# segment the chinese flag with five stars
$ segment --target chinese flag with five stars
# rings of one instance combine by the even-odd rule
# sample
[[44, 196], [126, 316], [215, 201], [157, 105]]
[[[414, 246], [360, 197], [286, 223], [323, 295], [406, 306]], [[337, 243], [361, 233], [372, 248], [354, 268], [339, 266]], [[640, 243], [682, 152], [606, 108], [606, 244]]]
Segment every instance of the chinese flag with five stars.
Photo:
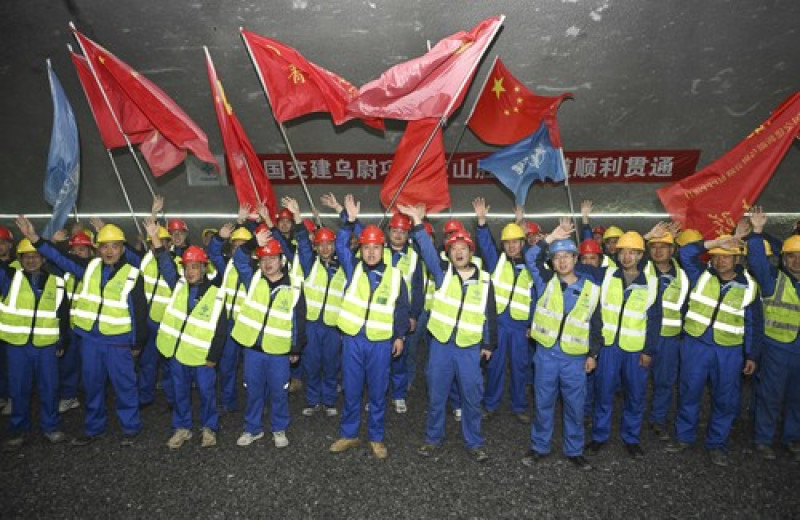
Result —
[[557, 131], [553, 132], [557, 109], [565, 98], [573, 98], [572, 94], [568, 93], [553, 97], [536, 95], [510, 73], [498, 57], [487, 79], [486, 84], [477, 101], [473, 112], [467, 123], [470, 129], [482, 140], [489, 144], [504, 146], [515, 143], [537, 131], [543, 119], [547, 124], [555, 147], [561, 147]]

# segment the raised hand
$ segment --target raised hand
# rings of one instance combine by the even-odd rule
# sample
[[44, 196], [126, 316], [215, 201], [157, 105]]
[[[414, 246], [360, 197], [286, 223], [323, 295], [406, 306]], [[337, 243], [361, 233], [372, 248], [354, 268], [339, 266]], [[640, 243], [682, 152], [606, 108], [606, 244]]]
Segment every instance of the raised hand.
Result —
[[162, 246], [162, 242], [158, 234], [158, 224], [155, 217], [152, 215], [147, 217], [143, 220], [143, 224], [146, 231], [151, 240], [151, 242], [154, 248], [158, 248]]
[[164, 205], [164, 197], [159, 195], [154, 195], [151, 211], [152, 216], [156, 217], [159, 213], [163, 211]]
[[472, 203], [479, 225], [485, 225], [490, 207], [486, 202], [483, 197], [476, 197], [472, 202]]
[[404, 214], [410, 217], [415, 225], [419, 225], [422, 221], [425, 214], [424, 209], [424, 205], [421, 209], [419, 206], [414, 206], [402, 204], [396, 204], [397, 210]]
[[675, 237], [681, 232], [681, 225], [679, 222], [675, 221], [669, 221], [667, 225], [667, 228], [670, 233]]
[[734, 231], [734, 237], [742, 239], [748, 235], [752, 231], [752, 227], [749, 217], [743, 216], [739, 221]]
[[105, 225], [103, 221], [103, 220], [98, 217], [92, 217], [88, 220], [96, 232], [99, 232], [101, 228]]
[[553, 241], [567, 239], [571, 236], [574, 231], [574, 225], [569, 217], [562, 217], [559, 224], [545, 239], [548, 244], [552, 243]]
[[335, 196], [332, 192], [326, 193], [328, 194], [323, 194], [320, 198], [321, 204], [324, 206], [334, 210], [337, 214], [341, 212], [344, 208], [337, 200]]
[[284, 196], [281, 200], [281, 204], [292, 212], [294, 216], [295, 223], [299, 223], [302, 222], [299, 205], [296, 199], [288, 196]]
[[246, 202], [242, 202], [239, 206], [237, 217], [237, 222], [241, 224], [248, 218], [252, 211], [252, 206]]
[[658, 222], [642, 237], [646, 240], [657, 238], [656, 239], [664, 237], [669, 230], [667, 222]]
[[33, 243], [38, 241], [39, 237], [34, 227], [28, 218], [23, 215], [18, 215], [18, 216], [15, 222], [21, 233]]
[[264, 247], [272, 236], [271, 231], [267, 229], [263, 229], [257, 233], [256, 232], [256, 236], [257, 242], [259, 247]]
[[360, 212], [360, 202], [356, 201], [352, 194], [346, 194], [344, 201], [344, 207], [347, 212], [349, 221], [354, 223], [357, 218]]
[[593, 201], [588, 199], [582, 201], [580, 206], [582, 219], [582, 223], [588, 225], [589, 221], [589, 216], [593, 209]]
[[269, 210], [265, 204], [261, 203], [257, 206], [257, 212], [259, 216], [260, 216], [262, 220], [269, 228], [273, 228], [273, 222]]
[[763, 211], [763, 207], [759, 206], [753, 206], [751, 209], [750, 221], [753, 227], [753, 232], [758, 233], [762, 232], [768, 220], [766, 213]]
[[60, 229], [55, 231], [51, 237], [52, 242], [63, 242], [67, 240], [68, 236], [66, 230], [62, 229]]
[[234, 225], [230, 222], [223, 225], [218, 232], [219, 237], [224, 240], [227, 240], [231, 235], [234, 229]]

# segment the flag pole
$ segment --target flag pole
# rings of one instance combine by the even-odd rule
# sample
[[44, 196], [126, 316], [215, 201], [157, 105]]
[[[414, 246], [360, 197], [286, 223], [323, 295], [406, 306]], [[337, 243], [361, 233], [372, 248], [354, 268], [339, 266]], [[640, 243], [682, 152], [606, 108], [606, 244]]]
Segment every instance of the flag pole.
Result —
[[[311, 208], [313, 214], [317, 214], [318, 212], [309, 191], [293, 149], [288, 138], [284, 125], [275, 118], [275, 120], [291, 157], [294, 168], [301, 182], [303, 189]], [[270, 107], [274, 107], [264, 78], [259, 68], [256, 63], [252, 50], [247, 40], [243, 34], [243, 28], [239, 27], [241, 36], [255, 69], [261, 83]]]
[[575, 215], [573, 199], [569, 183], [569, 173], [567, 168], [564, 154], [562, 145], [559, 149], [561, 162], [565, 175], [565, 183], [564, 183], [568, 199], [570, 211], [570, 216], [573, 221], [573, 223], [577, 241], [580, 242], [580, 235], [576, 224], [577, 220]]
[[107, 153], [112, 165], [114, 171], [127, 205], [131, 213], [132, 218], [136, 227], [138, 233], [141, 235], [142, 231], [138, 222], [129, 197], [126, 189], [123, 182], [112, 153], [110, 149], [106, 149]]
[[[486, 47], [476, 59], [469, 72], [463, 78], [461, 84], [454, 95], [440, 119], [438, 127], [444, 127], [446, 123], [447, 117], [469, 80], [473, 72], [477, 69], [484, 54], [495, 37], [505, 19], [505, 15], [501, 15], [499, 22], [490, 36]], [[394, 205], [402, 190], [409, 180], [411, 176], [422, 157], [429, 147], [439, 128], [435, 128], [423, 146], [420, 152], [410, 168], [386, 209], [379, 226], [382, 226], [389, 212]]]
[[[119, 131], [123, 137], [130, 152], [145, 183], [153, 199], [156, 194], [151, 184], [144, 171], [143, 167], [136, 154], [132, 144], [129, 138], [123, 129], [117, 115], [114, 111], [106, 93], [100, 81], [91, 59], [88, 58], [88, 54], [85, 49], [81, 40], [75, 37], [83, 53], [87, 58], [87, 62], [100, 92]], [[73, 32], [78, 32], [73, 22], [69, 22], [69, 26]], [[68, 49], [73, 50], [68, 43]]]

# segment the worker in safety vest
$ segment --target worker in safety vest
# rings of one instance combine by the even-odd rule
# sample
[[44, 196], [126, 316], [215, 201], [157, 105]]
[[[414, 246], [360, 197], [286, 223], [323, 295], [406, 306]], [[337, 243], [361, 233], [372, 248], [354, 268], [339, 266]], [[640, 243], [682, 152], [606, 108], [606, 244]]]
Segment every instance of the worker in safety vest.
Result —
[[0, 336], [7, 344], [9, 392], [13, 407], [9, 422], [10, 439], [5, 442], [4, 449], [15, 450], [23, 446], [32, 429], [31, 404], [35, 381], [38, 391], [40, 410], [40, 427], [46, 438], [52, 443], [62, 443], [66, 438], [60, 427], [58, 407], [59, 376], [58, 371], [58, 359], [63, 353], [69, 337], [68, 303], [64, 296], [64, 282], [62, 278], [43, 270], [45, 260], [28, 239], [24, 237], [17, 246], [17, 254], [23, 269], [15, 269], [7, 265], [0, 266], [0, 295], [2, 302], [0, 309]]
[[[423, 298], [423, 304], [416, 322], [414, 330], [410, 332], [404, 346], [404, 353], [406, 356], [406, 365], [408, 377], [408, 387], [411, 388], [416, 377], [418, 362], [418, 354], [421, 343], [427, 345], [427, 324], [435, 290], [435, 283], [427, 267], [424, 262], [420, 262], [420, 268], [422, 276]], [[426, 232], [431, 239], [435, 244], [435, 233], [433, 225], [427, 219], [423, 223]]]
[[[680, 259], [691, 285], [683, 327], [684, 339], [680, 352], [679, 403], [676, 421], [676, 441], [666, 446], [666, 451], [673, 453], [685, 451], [695, 442], [705, 386], [711, 380], [711, 409], [705, 443], [711, 462], [716, 465], [727, 466], [729, 462], [726, 449], [729, 432], [738, 414], [741, 390], [741, 374], [752, 375], [756, 368], [758, 336], [763, 335], [763, 323], [759, 322], [755, 306], [760, 306], [757, 283], [739, 263], [739, 258], [743, 253], [743, 244], [738, 237], [724, 235], [714, 240], [690, 243], [679, 249]], [[711, 266], [706, 268], [697, 258], [706, 251], [711, 255]]]
[[42, 255], [61, 269], [74, 275], [81, 285], [81, 290], [72, 309], [73, 325], [81, 338], [82, 378], [86, 401], [85, 435], [72, 440], [73, 445], [83, 446], [93, 442], [105, 433], [106, 423], [105, 399], [106, 395], [106, 382], [110, 378], [115, 395], [116, 411], [123, 431], [122, 446], [132, 445], [142, 426], [139, 410], [134, 361], [145, 342], [147, 333], [147, 310], [142, 279], [139, 270], [131, 265], [125, 258], [125, 236], [121, 229], [112, 224], [106, 224], [97, 232], [98, 258], [87, 259], [63, 253], [51, 244], [41, 239], [27, 218], [21, 216], [16, 220], [20, 229]]
[[750, 269], [760, 286], [764, 311], [764, 345], [759, 372], [758, 404], [755, 413], [755, 439], [756, 451], [765, 459], [775, 459], [776, 455], [772, 447], [777, 427], [783, 414], [783, 430], [780, 436], [780, 443], [788, 448], [796, 462], [800, 462], [800, 333], [800, 247], [800, 235], [792, 235], [784, 241], [781, 250], [781, 263], [779, 268], [772, 267], [767, 259], [763, 231], [768, 219], [761, 207], [754, 207], [750, 219], [754, 231], [749, 238], [747, 256]]
[[[10, 415], [12, 407], [8, 398], [8, 375], [6, 349], [6, 343], [0, 338], [0, 414], [6, 416]], [[19, 261], [14, 258], [14, 242], [13, 235], [9, 229], [4, 226], [0, 226], [0, 266], [5, 265], [10, 265], [14, 268], [21, 268]]]
[[587, 447], [590, 453], [598, 453], [610, 438], [612, 414], [615, 394], [620, 385], [625, 396], [620, 431], [620, 435], [627, 451], [632, 458], [640, 458], [645, 456], [640, 444], [640, 435], [645, 406], [649, 369], [661, 322], [660, 306], [656, 304], [658, 293], [658, 279], [646, 269], [648, 262], [644, 255], [645, 246], [643, 237], [633, 230], [623, 234], [616, 243], [618, 267], [607, 267], [602, 281], [600, 302], [603, 325], [604, 348], [600, 349], [596, 377], [596, 388], [594, 412], [592, 423], [592, 440]]
[[160, 239], [158, 227], [154, 218], [145, 220], [145, 226], [152, 242], [161, 273], [172, 292], [159, 326], [156, 341], [157, 348], [170, 364], [170, 375], [175, 398], [172, 416], [173, 433], [166, 445], [171, 449], [178, 449], [192, 437], [192, 389], [195, 385], [200, 398], [201, 448], [216, 446], [216, 433], [219, 427], [219, 416], [216, 405], [216, 374], [215, 367], [221, 356], [228, 330], [224, 304], [224, 292], [220, 289], [222, 268], [218, 268], [215, 280], [209, 280], [206, 276], [206, 266], [209, 260], [204, 250], [196, 246], [188, 246], [182, 254], [183, 274], [180, 279], [173, 259]]
[[581, 204], [582, 225], [581, 230], [581, 240], [596, 239], [603, 247], [604, 254], [601, 260], [601, 267], [616, 266], [615, 258], [617, 251], [616, 243], [623, 234], [623, 230], [616, 226], [611, 226], [607, 228], [600, 226], [591, 227], [589, 218], [594, 206], [592, 200], [584, 200]]
[[398, 209], [413, 219], [414, 229], [413, 236], [419, 247], [421, 255], [435, 282], [436, 287], [427, 328], [431, 335], [429, 357], [426, 371], [429, 399], [424, 444], [417, 450], [420, 455], [430, 457], [438, 452], [445, 436], [445, 422], [447, 398], [455, 380], [461, 397], [462, 415], [461, 423], [465, 446], [474, 460], [481, 462], [488, 460], [484, 437], [481, 431], [481, 402], [483, 394], [482, 360], [489, 360], [497, 345], [497, 310], [492, 280], [488, 273], [480, 269], [470, 261], [476, 245], [464, 230], [455, 232], [444, 242], [449, 261], [442, 261], [423, 226], [424, 208], [398, 204]]
[[477, 219], [477, 233], [478, 243], [486, 268], [490, 272], [495, 294], [496, 309], [498, 317], [498, 344], [486, 366], [486, 385], [483, 400], [484, 418], [488, 419], [498, 411], [505, 389], [506, 364], [510, 369], [510, 388], [511, 412], [519, 422], [527, 425], [530, 421], [526, 391], [530, 379], [531, 359], [528, 342], [530, 324], [536, 299], [535, 288], [523, 255], [525, 236], [523, 229], [516, 223], [509, 223], [502, 229], [501, 236], [502, 249], [499, 253], [487, 224], [487, 217], [490, 208], [482, 197], [472, 200]]
[[[290, 363], [296, 363], [306, 343], [306, 303], [299, 284], [291, 279], [289, 271], [285, 266], [280, 244], [266, 229], [256, 233], [256, 237], [238, 248], [233, 259], [241, 281], [249, 288], [232, 331], [232, 336], [244, 349], [244, 381], [247, 388], [247, 400], [244, 418], [244, 431], [237, 441], [237, 445], [246, 446], [263, 437], [263, 422], [262, 417], [266, 396], [270, 397], [271, 428], [274, 445], [278, 448], [285, 448], [290, 444], [286, 434], [290, 421], [288, 391], [290, 375]], [[251, 263], [250, 254], [256, 244], [255, 252], [259, 262], [256, 270]]]
[[[586, 376], [595, 370], [597, 356], [603, 343], [602, 326], [599, 303], [601, 287], [592, 278], [575, 270], [578, 260], [578, 250], [570, 237], [574, 228], [570, 218], [562, 218], [558, 227], [526, 252], [526, 262], [538, 296], [531, 326], [531, 335], [537, 344], [534, 360], [534, 394], [535, 412], [531, 435], [530, 449], [521, 462], [531, 467], [549, 455], [555, 420], [554, 413], [557, 400], [561, 397], [564, 429], [563, 436], [563, 453], [573, 465], [582, 470], [590, 470], [591, 466], [583, 455], [584, 445], [583, 413], [586, 390]], [[549, 257], [553, 269], [545, 268], [545, 256]]]
[[402, 353], [405, 338], [409, 329], [409, 306], [407, 289], [400, 270], [387, 263], [384, 256], [385, 235], [376, 225], [365, 226], [359, 238], [360, 260], [349, 248], [350, 237], [360, 209], [360, 204], [349, 194], [343, 199], [348, 221], [337, 233], [335, 248], [347, 281], [337, 324], [343, 335], [342, 364], [342, 381], [344, 396], [339, 439], [330, 446], [330, 452], [339, 453], [360, 445], [359, 436], [362, 394], [366, 383], [368, 394], [368, 436], [372, 453], [378, 459], [388, 458], [388, 450], [385, 444], [385, 398], [389, 383], [391, 358]]

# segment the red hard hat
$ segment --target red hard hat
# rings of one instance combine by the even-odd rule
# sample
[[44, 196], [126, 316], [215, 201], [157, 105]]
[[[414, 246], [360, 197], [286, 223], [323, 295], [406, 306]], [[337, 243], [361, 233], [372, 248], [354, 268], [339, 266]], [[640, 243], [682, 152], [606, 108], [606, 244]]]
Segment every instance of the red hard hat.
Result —
[[539, 225], [537, 223], [530, 221], [526, 221], [525, 225], [526, 227], [525, 231], [527, 236], [527, 234], [539, 234], [541, 230]]
[[460, 221], [453, 219], [449, 219], [444, 225], [444, 232], [447, 233], [458, 231], [463, 231], [464, 229], [463, 225]]
[[596, 240], [592, 239], [588, 239], [581, 242], [579, 246], [579, 254], [583, 255], [592, 253], [597, 254], [602, 254], [602, 249], [600, 245]]
[[385, 236], [383, 232], [380, 228], [375, 225], [368, 225], [363, 229], [359, 238], [359, 244], [384, 244], [385, 240]]
[[395, 228], [407, 231], [411, 229], [411, 219], [406, 215], [401, 213], [397, 213], [392, 216], [388, 226], [390, 228]]
[[314, 243], [318, 244], [326, 241], [331, 242], [335, 241], [335, 236], [334, 232], [330, 229], [325, 227], [321, 227], [314, 235]]
[[265, 246], [256, 248], [256, 256], [259, 258], [265, 257], [276, 256], [280, 255], [282, 251], [280, 244], [276, 239], [269, 239]]
[[426, 232], [431, 236], [433, 236], [435, 232], [434, 231], [433, 225], [428, 221], [424, 221], [424, 224]]
[[446, 250], [449, 251], [450, 247], [455, 243], [459, 241], [466, 242], [472, 252], [475, 248], [474, 243], [470, 235], [465, 231], [461, 230], [457, 231], [446, 240], [445, 245]]
[[69, 240], [69, 247], [82, 246], [93, 247], [92, 239], [84, 232], [79, 232], [71, 236]]
[[181, 219], [175, 218], [169, 220], [167, 227], [168, 231], [188, 231], [188, 227], [185, 221]]
[[277, 213], [276, 218], [277, 219], [286, 218], [292, 220], [294, 219], [294, 215], [290, 209], [284, 207]]
[[208, 257], [205, 251], [201, 248], [197, 246], [189, 246], [184, 252], [182, 256], [182, 264], [195, 263], [208, 263]]
[[602, 226], [596, 226], [592, 228], [592, 233], [595, 234], [599, 234], [601, 235], [605, 233], [606, 232], [606, 228]]
[[269, 227], [266, 224], [262, 223], [257, 226], [253, 234], [256, 235], [261, 232], [264, 231], [271, 231]]
[[0, 226], [0, 240], [6, 240], [12, 242], [14, 241], [13, 236], [11, 232], [8, 228], [4, 226]]
[[316, 225], [313, 221], [313, 220], [306, 218], [307, 219], [303, 219], [303, 223], [309, 233], [314, 233], [316, 230]]

